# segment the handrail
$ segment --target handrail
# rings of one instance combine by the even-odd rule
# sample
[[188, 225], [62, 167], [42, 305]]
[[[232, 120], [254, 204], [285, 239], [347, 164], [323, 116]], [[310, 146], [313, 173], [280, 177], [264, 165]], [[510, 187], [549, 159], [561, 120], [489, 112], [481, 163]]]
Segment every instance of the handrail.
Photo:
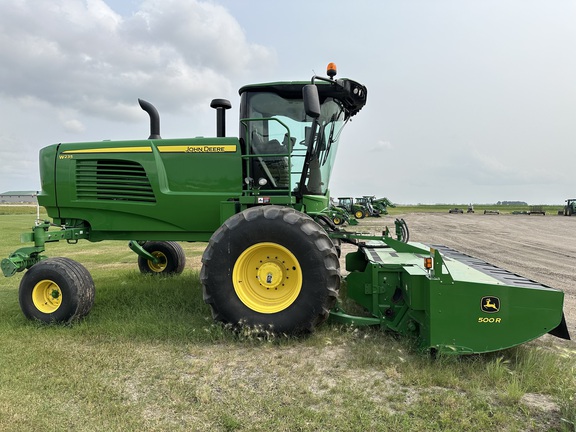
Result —
[[[283, 157], [287, 158], [289, 179], [288, 180], [289, 184], [288, 188], [278, 188], [273, 183], [274, 189], [268, 189], [262, 190], [259, 188], [255, 188], [250, 185], [249, 184], [247, 189], [243, 191], [243, 195], [253, 195], [262, 192], [284, 193], [291, 198], [293, 194], [291, 188], [291, 176], [293, 173], [290, 168], [292, 165], [292, 149], [285, 153], [267, 153], [257, 154], [253, 152], [252, 141], [248, 131], [248, 123], [254, 122], [275, 121], [285, 128], [288, 142], [291, 142], [290, 128], [283, 122], [276, 118], [267, 117], [265, 118], [251, 118], [241, 119], [240, 122], [246, 129], [245, 143], [246, 143], [245, 149], [246, 153], [242, 155], [242, 159], [246, 162], [246, 172], [248, 177], [252, 178], [251, 165], [248, 161], [258, 158], [264, 170], [267, 170], [266, 161], [262, 158], [279, 157], [279, 158]], [[274, 179], [268, 170], [269, 179], [274, 183]], [[296, 157], [300, 157], [300, 155], [295, 155]], [[300, 173], [298, 171], [294, 173]]]

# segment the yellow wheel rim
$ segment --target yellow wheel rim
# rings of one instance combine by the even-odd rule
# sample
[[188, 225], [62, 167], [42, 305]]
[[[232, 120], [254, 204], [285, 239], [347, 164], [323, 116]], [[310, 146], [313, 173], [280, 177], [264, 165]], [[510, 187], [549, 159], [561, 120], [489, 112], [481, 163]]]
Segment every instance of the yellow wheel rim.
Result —
[[362, 211], [356, 211], [355, 215], [357, 219], [358, 218], [362, 218], [363, 214], [364, 215]]
[[147, 261], [149, 269], [153, 272], [160, 273], [166, 269], [167, 265], [167, 258], [165, 254], [159, 251], [158, 251], [151, 252], [151, 256], [152, 255], [160, 261], [157, 263], [155, 263], [149, 260]]
[[333, 220], [334, 224], [339, 225], [341, 223], [341, 219], [339, 217], [335, 217]]
[[302, 283], [302, 270], [296, 257], [286, 248], [278, 244], [266, 242], [256, 244], [248, 248], [238, 257], [233, 270], [233, 284], [235, 292], [245, 305], [256, 312], [269, 314], [279, 312], [289, 307], [296, 299], [301, 291]]
[[41, 312], [47, 314], [53, 313], [60, 307], [62, 300], [62, 293], [60, 287], [54, 282], [50, 280], [42, 280], [35, 285], [32, 291], [32, 300], [36, 308]]

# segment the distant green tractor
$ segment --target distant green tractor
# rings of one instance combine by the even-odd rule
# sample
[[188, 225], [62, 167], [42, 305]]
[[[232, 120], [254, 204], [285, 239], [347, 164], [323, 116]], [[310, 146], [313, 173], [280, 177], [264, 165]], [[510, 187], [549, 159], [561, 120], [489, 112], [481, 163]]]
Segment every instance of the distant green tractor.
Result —
[[323, 210], [322, 213], [326, 215], [334, 224], [334, 225], [339, 226], [347, 224], [350, 225], [359, 225], [356, 219], [352, 218], [348, 211], [341, 207], [339, 207], [331, 203], [330, 206]]
[[576, 213], [576, 199], [567, 199], [564, 208], [563, 214], [566, 216], [571, 216]]
[[339, 197], [337, 206], [342, 208], [351, 214], [357, 219], [363, 219], [368, 216], [369, 216], [369, 212], [366, 206], [362, 204], [356, 203], [352, 197]]
[[375, 208], [367, 197], [363, 197], [359, 198], [355, 198], [355, 202], [357, 205], [361, 205], [365, 207], [367, 211], [367, 216], [374, 217], [380, 217], [380, 211]]

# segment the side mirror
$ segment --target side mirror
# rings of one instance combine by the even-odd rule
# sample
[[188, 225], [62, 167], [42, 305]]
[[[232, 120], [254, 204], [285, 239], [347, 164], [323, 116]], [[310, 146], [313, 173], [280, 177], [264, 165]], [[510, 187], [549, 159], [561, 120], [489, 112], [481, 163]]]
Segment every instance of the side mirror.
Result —
[[302, 91], [305, 111], [307, 116], [314, 118], [318, 118], [320, 115], [320, 103], [318, 91], [317, 87], [313, 84], [309, 84], [304, 86]]

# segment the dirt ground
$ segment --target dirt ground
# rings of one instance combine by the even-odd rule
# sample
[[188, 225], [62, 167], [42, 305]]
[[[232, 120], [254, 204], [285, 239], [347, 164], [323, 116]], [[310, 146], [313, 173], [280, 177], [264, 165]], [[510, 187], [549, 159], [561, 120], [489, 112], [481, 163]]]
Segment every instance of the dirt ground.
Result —
[[[466, 254], [482, 259], [494, 265], [565, 292], [564, 311], [569, 331], [573, 340], [576, 340], [576, 217], [568, 217], [552, 215], [505, 215], [423, 213], [411, 213], [392, 217], [363, 219], [357, 227], [347, 227], [348, 231], [361, 231], [378, 234], [386, 224], [393, 231], [395, 217], [404, 218], [410, 230], [410, 240], [427, 244], [439, 244], [448, 246]], [[343, 251], [343, 256], [347, 250], [348, 245]]]

